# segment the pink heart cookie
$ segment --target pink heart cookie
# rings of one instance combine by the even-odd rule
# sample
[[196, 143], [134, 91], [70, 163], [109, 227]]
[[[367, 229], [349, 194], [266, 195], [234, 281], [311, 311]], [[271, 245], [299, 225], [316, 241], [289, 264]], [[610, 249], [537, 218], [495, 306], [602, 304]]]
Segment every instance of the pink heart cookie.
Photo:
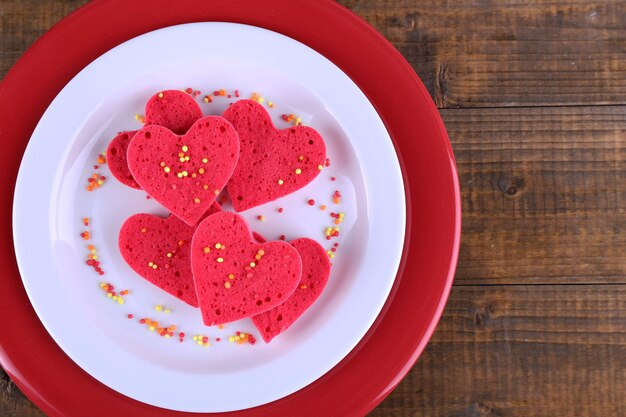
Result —
[[316, 241], [306, 238], [292, 240], [291, 245], [298, 251], [302, 260], [302, 274], [301, 279], [295, 291], [281, 304], [270, 310], [253, 317], [252, 321], [267, 344], [275, 337], [286, 330], [317, 300], [325, 287], [330, 274], [331, 266], [328, 256], [323, 248]]
[[[201, 109], [193, 97], [186, 93], [176, 90], [166, 90], [153, 95], [145, 106], [145, 125], [157, 125], [162, 126], [178, 134], [183, 134], [199, 119], [203, 116]], [[107, 150], [107, 161], [112, 175], [124, 184], [132, 188], [141, 189], [130, 172], [126, 158], [128, 145], [137, 131], [120, 132], [111, 142]]]
[[274, 200], [289, 194], [307, 185], [319, 174], [326, 158], [326, 150], [324, 141], [317, 131], [309, 127], [296, 126], [281, 130], [275, 128], [267, 111], [257, 102], [250, 100], [241, 100], [232, 105], [225, 111], [224, 116], [235, 127], [240, 139], [240, 157], [232, 177], [228, 183], [228, 191], [236, 211], [242, 211]]
[[204, 323], [209, 326], [233, 321], [259, 314], [275, 307], [289, 297], [296, 288], [302, 274], [302, 262], [299, 254], [292, 246], [284, 242], [273, 242], [259, 243], [255, 241], [248, 225], [242, 217], [234, 213], [223, 212], [211, 215], [199, 224], [192, 241], [191, 250], [192, 269], [195, 281], [196, 289]]
[[[121, 254], [129, 266], [140, 276], [177, 298], [194, 307], [199, 307], [191, 268], [190, 253], [190, 246], [195, 229], [172, 215], [164, 219], [153, 215], [141, 213], [133, 215], [125, 221], [119, 233], [118, 244]], [[222, 210], [218, 204], [214, 203], [207, 214], [212, 214]]]
[[189, 225], [195, 225], [203, 216], [226, 184], [234, 169], [239, 155], [239, 142], [237, 134], [231, 124], [220, 116], [208, 116], [197, 121], [184, 136], [179, 136], [160, 126], [147, 126], [137, 132], [129, 145], [127, 156], [130, 170], [136, 182], [154, 199]]

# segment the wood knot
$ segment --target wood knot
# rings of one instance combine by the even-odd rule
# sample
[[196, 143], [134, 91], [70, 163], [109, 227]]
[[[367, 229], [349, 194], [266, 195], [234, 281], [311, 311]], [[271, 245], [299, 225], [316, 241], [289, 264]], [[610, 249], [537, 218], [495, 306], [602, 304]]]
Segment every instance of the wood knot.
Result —
[[439, 65], [437, 74], [436, 78], [435, 91], [435, 103], [437, 107], [442, 108], [446, 107], [448, 103], [448, 94], [450, 75], [450, 68], [448, 64], [443, 63]]
[[491, 317], [493, 311], [490, 306], [487, 305], [482, 307], [477, 308], [474, 314], [474, 322], [477, 327], [485, 327], [485, 326]]
[[506, 177], [498, 179], [497, 189], [509, 197], [513, 197], [519, 194], [524, 186], [525, 182], [523, 178], [515, 177], [510, 178]]
[[406, 31], [411, 31], [415, 30], [416, 25], [416, 21], [414, 17], [410, 16], [406, 16], [402, 19], [401, 24], [401, 28]]
[[499, 417], [499, 415], [496, 411], [494, 407], [485, 400], [478, 400], [475, 404], [475, 411], [474, 415], [477, 417]]

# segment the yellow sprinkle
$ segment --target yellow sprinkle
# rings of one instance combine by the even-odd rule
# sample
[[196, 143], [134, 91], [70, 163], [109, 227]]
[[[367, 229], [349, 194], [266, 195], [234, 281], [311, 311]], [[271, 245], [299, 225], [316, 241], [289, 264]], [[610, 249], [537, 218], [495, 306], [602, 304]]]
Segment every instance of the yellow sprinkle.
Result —
[[336, 256], [334, 255], [336, 254], [332, 253], [328, 256], [332, 259]]
[[302, 172], [303, 171], [299, 168], [298, 167], [295, 171], [296, 175], [300, 175]]
[[203, 185], [203, 189], [206, 190], [208, 190], [209, 186], [208, 188], [208, 185]]
[[153, 326], [149, 326], [149, 330], [151, 331], [155, 331], [157, 329]]
[[235, 337], [234, 336], [230, 336], [232, 337], [229, 337], [229, 342], [234, 342], [235, 341]]
[[222, 243], [216, 243], [215, 246], [216, 249], [220, 249], [222, 245], [220, 244]]
[[200, 203], [200, 199], [196, 197], [195, 199], [194, 197], [194, 201], [197, 205], [197, 203]]
[[257, 255], [263, 256], [265, 253], [263, 249], [260, 249], [257, 253], [259, 254]]
[[117, 301], [119, 305], [120, 303], [120, 305], [125, 303], [124, 302], [124, 301], [120, 296]]
[[249, 266], [253, 268], [257, 265], [256, 264], [255, 262], [250, 262]]
[[231, 283], [227, 281], [227, 282], [224, 283], [224, 287], [227, 289], [231, 288]]
[[165, 168], [164, 166], [164, 170], [167, 174], [168, 173], [172, 170], [170, 168], [166, 166]]
[[270, 101], [269, 100], [268, 105], [271, 109], [272, 108], [274, 107], [274, 103]]
[[205, 163], [209, 162], [208, 161], [208, 159], [206, 158], [202, 158], [202, 162]]
[[302, 121], [301, 118], [296, 118], [295, 123], [297, 125], [301, 124]]
[[155, 263], [152, 267], [153, 269], [157, 269], [158, 267]]
[[165, 165], [165, 162], [161, 162], [160, 165], [161, 167], [165, 167], [166, 163]]
[[219, 195], [220, 191], [221, 190], [216, 189], [214, 192], [215, 195]]
[[179, 172], [178, 174], [177, 172], [177, 176], [180, 178], [184, 177], [183, 176], [183, 174]]
[[284, 183], [285, 182], [281, 179], [279, 179], [278, 182], [279, 185], [283, 185]]
[[182, 174], [185, 178], [186, 177], [188, 176], [188, 172], [187, 171], [183, 171]]
[[112, 294], [111, 293], [107, 293], [107, 297], [112, 298]]
[[197, 341], [198, 340], [198, 336], [196, 335], [194, 335], [192, 339], [194, 340], [192, 341]]
[[231, 274], [228, 275], [228, 278], [232, 280], [235, 278], [235, 275], [231, 273]]
[[161, 91], [158, 95], [159, 98], [163, 98], [164, 96], [164, 95]]
[[163, 311], [167, 314], [171, 313], [170, 312], [170, 309], [168, 308], [167, 308]]
[[184, 159], [185, 163], [186, 162], [190, 160], [190, 157], [189, 156], [185, 156]]
[[173, 256], [171, 252], [168, 252], [167, 255], [168, 258], [171, 258]]
[[185, 152], [189, 151], [188, 150], [188, 147], [185, 145], [182, 146], [182, 151]]
[[219, 257], [218, 259], [217, 257], [217, 262], [220, 263], [221, 263], [225, 260], [223, 258]]
[[205, 172], [206, 171], [202, 168], [201, 167], [198, 171], [199, 174], [204, 174]]
[[179, 160], [181, 162], [185, 162], [185, 158], [184, 157], [180, 157]]
[[318, 170], [322, 170], [323, 169], [323, 165], [318, 165]]
[[203, 249], [204, 253], [209, 253], [211, 249], [208, 247], [206, 247]]
[[257, 100], [259, 104], [262, 104], [264, 102], [264, 98], [263, 97], [259, 97]]
[[153, 262], [149, 262], [148, 265], [150, 267], [151, 267], [155, 264]]

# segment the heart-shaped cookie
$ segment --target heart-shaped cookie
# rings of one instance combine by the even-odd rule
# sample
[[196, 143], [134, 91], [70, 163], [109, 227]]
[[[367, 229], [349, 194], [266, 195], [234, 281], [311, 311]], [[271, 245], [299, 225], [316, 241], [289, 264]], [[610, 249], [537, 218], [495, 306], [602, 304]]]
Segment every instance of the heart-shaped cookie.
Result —
[[231, 124], [220, 116], [210, 116], [199, 119], [184, 136], [179, 136], [160, 126], [147, 126], [136, 133], [129, 145], [127, 155], [130, 170], [136, 182], [154, 199], [189, 225], [194, 225], [201, 219], [225, 185], [232, 174], [239, 156], [239, 142], [237, 134]]
[[203, 117], [203, 113], [195, 99], [189, 94], [185, 92], [177, 90], [166, 90], [156, 94], [150, 98], [145, 107], [145, 125], [158, 125], [166, 128], [177, 134], [185, 134], [197, 120]]
[[306, 238], [300, 238], [290, 242], [300, 255], [302, 260], [302, 275], [296, 290], [281, 304], [270, 310], [253, 317], [252, 321], [261, 334], [265, 342], [269, 343], [272, 339], [292, 325], [318, 298], [326, 285], [330, 274], [331, 266], [328, 256], [323, 248], [316, 241]]
[[[203, 116], [201, 109], [193, 97], [186, 93], [176, 90], [168, 90], [157, 93], [150, 98], [145, 107], [145, 125], [157, 125], [162, 126], [178, 134], [183, 134], [199, 119]], [[120, 132], [111, 142], [107, 150], [107, 161], [112, 175], [124, 184], [132, 188], [141, 189], [133, 177], [128, 167], [127, 159], [127, 148], [136, 131]]]
[[192, 269], [195, 281], [197, 295], [204, 322], [208, 326], [229, 322], [259, 314], [280, 304], [292, 294], [300, 280], [302, 269], [302, 262], [300, 256], [294, 247], [284, 242], [273, 242], [259, 243], [254, 240], [248, 225], [242, 217], [236, 213], [222, 212], [209, 216], [199, 224], [192, 241], [191, 250]]
[[128, 166], [127, 155], [128, 146], [131, 140], [137, 131], [126, 131], [118, 133], [110, 143], [107, 149], [107, 162], [111, 174], [123, 184], [132, 188], [141, 189], [139, 185], [135, 180]]
[[[118, 238], [118, 246], [125, 261], [140, 276], [177, 298], [194, 307], [199, 307], [191, 268], [190, 247], [195, 229], [173, 215], [164, 219], [155, 215], [140, 213], [132, 216], [125, 221], [120, 230]], [[207, 216], [222, 211], [219, 203], [213, 203], [206, 214]]]
[[275, 128], [269, 115], [263, 106], [252, 100], [242, 100], [230, 106], [223, 115], [235, 127], [240, 139], [240, 157], [233, 175], [228, 183], [228, 189], [235, 211], [242, 211], [274, 200], [289, 194], [307, 185], [320, 173], [326, 158], [326, 150], [323, 138], [312, 127], [296, 126], [281, 130]]

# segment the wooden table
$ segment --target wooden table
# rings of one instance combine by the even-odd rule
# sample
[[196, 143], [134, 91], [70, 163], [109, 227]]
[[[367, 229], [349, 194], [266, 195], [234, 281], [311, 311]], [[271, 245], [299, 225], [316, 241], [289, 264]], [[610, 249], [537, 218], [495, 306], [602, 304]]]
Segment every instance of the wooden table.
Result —
[[[626, 416], [626, 164], [626, 2], [485, 0], [342, 0], [344, 4], [369, 21], [401, 51], [426, 84], [446, 123], [457, 159], [462, 190], [464, 231], [456, 281], [445, 313], [426, 351], [405, 380], [370, 416], [524, 417], [539, 416]], [[86, 1], [82, 0], [0, 0], [0, 72], [3, 76], [28, 46], [53, 24]], [[0, 416], [43, 416], [4, 375], [0, 380]]]

